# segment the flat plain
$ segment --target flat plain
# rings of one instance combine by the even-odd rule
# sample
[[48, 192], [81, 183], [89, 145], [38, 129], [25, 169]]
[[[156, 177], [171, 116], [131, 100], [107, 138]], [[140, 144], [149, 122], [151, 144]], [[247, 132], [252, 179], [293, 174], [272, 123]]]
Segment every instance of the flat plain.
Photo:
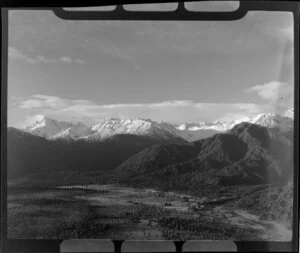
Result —
[[119, 185], [76, 185], [34, 188], [20, 186], [11, 184], [9, 188], [8, 201], [8, 237], [21, 239], [46, 238], [56, 239], [81, 238], [144, 239], [148, 240], [169, 239], [180, 239], [184, 240], [191, 239], [259, 240], [286, 241], [291, 239], [292, 232], [288, 225], [278, 220], [264, 219], [260, 212], [242, 207], [239, 203], [240, 199], [268, 189], [268, 186], [238, 187], [221, 191], [216, 197], [213, 188], [210, 195], [206, 193], [206, 197], [187, 194], [183, 192], [163, 191], [155, 189], [142, 189]]

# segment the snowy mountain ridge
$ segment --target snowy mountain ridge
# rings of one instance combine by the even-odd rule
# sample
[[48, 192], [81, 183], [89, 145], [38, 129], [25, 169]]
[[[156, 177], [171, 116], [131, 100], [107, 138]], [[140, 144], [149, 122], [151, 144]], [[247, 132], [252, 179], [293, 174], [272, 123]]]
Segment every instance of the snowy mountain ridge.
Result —
[[120, 119], [110, 118], [112, 119], [106, 120], [102, 123], [95, 125], [90, 128], [95, 132], [88, 136], [83, 136], [82, 139], [93, 140], [99, 140], [107, 138], [116, 134], [124, 134], [145, 135], [150, 136], [159, 139], [166, 139], [179, 138], [173, 125], [163, 122], [159, 122], [153, 121], [149, 119]]
[[193, 141], [209, 137], [220, 132], [225, 132], [229, 130], [237, 124], [245, 121], [267, 127], [277, 127], [284, 131], [291, 129], [293, 126], [293, 109], [292, 108], [280, 115], [269, 113], [260, 114], [247, 120], [243, 119], [233, 121], [223, 122], [218, 121], [210, 123], [203, 122], [195, 123], [186, 123], [179, 125], [175, 125], [160, 121], [154, 121], [150, 119], [143, 119], [139, 118], [133, 119], [122, 119], [112, 118], [98, 124], [89, 127], [82, 123], [73, 123], [51, 119], [42, 115], [37, 115], [36, 121], [32, 124], [24, 128], [23, 131], [49, 139], [81, 139], [89, 141], [97, 141], [105, 139], [117, 134], [124, 134], [143, 135], [163, 140], [182, 139], [188, 141]]
[[72, 139], [91, 134], [92, 130], [87, 126], [82, 123], [73, 123], [62, 121], [55, 120], [50, 118], [43, 115], [35, 115], [36, 121], [32, 124], [22, 129], [23, 130], [32, 134], [35, 135], [49, 139], [66, 138], [72, 138]]

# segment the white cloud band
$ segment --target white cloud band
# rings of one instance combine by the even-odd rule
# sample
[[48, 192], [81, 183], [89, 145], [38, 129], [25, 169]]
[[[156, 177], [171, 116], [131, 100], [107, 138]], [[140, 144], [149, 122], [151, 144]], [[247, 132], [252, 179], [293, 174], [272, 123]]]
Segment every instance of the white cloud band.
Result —
[[294, 89], [293, 85], [288, 83], [275, 81], [260, 85], [256, 85], [250, 88], [245, 90], [246, 93], [249, 93], [254, 92], [263, 99], [268, 101], [273, 105], [275, 105], [283, 110], [287, 109], [293, 106], [294, 102]]
[[202, 103], [189, 100], [176, 100], [151, 103], [99, 104], [88, 100], [74, 99], [68, 99], [55, 96], [39, 95], [34, 95], [26, 98], [14, 98], [14, 105], [22, 109], [30, 110], [33, 113], [44, 114], [58, 119], [78, 121], [86, 121], [92, 123], [103, 120], [110, 117], [149, 118], [160, 121], [165, 121], [175, 123], [205, 121], [213, 121], [222, 118], [222, 120], [234, 120], [241, 117], [249, 117], [269, 109], [267, 105], [259, 105], [251, 103]]
[[72, 58], [68, 56], [64, 56], [57, 58], [49, 58], [42, 55], [39, 55], [32, 57], [22, 52], [16, 48], [14, 47], [9, 47], [8, 50], [8, 55], [10, 59], [17, 59], [22, 60], [26, 62], [31, 64], [42, 63], [65, 63], [69, 64], [73, 63], [80, 64], [86, 64], [86, 62], [84, 60], [78, 59], [73, 60]]

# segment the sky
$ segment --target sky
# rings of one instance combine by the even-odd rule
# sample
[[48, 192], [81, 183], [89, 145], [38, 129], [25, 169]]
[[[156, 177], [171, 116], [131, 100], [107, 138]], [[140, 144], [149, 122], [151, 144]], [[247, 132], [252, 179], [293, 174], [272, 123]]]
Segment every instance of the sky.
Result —
[[[179, 124], [185, 122], [236, 120], [249, 117], [266, 112], [278, 113], [293, 106], [293, 13], [281, 12], [250, 12], [242, 19], [235, 21], [203, 21], [199, 22], [181, 21], [68, 21], [58, 18], [51, 11], [33, 10], [9, 10], [8, 63], [8, 126], [22, 127], [33, 119], [35, 114], [42, 114], [54, 119], [75, 122], [81, 121], [91, 125], [109, 118], [143, 118]], [[224, 10], [232, 5], [226, 3], [212, 4]], [[200, 3], [189, 4], [190, 9]], [[163, 5], [155, 5], [159, 9], [164, 10]]]

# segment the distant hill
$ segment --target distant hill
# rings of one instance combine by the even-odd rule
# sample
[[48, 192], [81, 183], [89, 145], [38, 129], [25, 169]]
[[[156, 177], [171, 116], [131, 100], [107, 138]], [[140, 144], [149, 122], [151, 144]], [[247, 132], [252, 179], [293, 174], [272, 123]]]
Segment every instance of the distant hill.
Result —
[[136, 154], [120, 165], [113, 173], [115, 179], [119, 182], [137, 185], [156, 186], [168, 186], [171, 188], [184, 189], [194, 187], [202, 183], [228, 185], [251, 184], [262, 184], [279, 182], [291, 175], [293, 168], [293, 154], [292, 135], [288, 133], [282, 133], [276, 128], [272, 129], [249, 123], [244, 122], [237, 125], [226, 133], [220, 133], [206, 139], [195, 142], [190, 145], [157, 145], [146, 149]]

